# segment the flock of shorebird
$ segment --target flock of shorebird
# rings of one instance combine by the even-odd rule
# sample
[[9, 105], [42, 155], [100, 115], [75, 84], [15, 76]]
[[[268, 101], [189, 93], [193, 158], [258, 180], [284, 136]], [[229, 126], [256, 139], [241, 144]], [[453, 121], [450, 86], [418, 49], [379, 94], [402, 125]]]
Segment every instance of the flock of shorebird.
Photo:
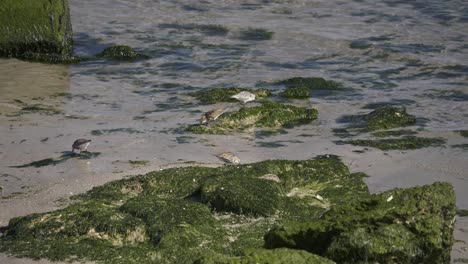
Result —
[[[228, 108], [219, 108], [206, 112], [199, 120], [201, 125], [209, 125], [210, 121], [214, 121], [224, 113]], [[236, 155], [231, 152], [224, 152], [216, 155], [214, 155], [223, 161], [227, 163], [236, 164], [240, 164], [240, 159]], [[244, 104], [251, 101], [254, 101], [256, 98], [255, 94], [247, 91], [243, 91], [230, 97], [238, 100]], [[90, 144], [91, 140], [89, 139], [77, 139], [72, 145], [72, 153], [75, 154], [75, 150], [80, 150], [79, 154], [83, 151], [87, 151], [87, 149]]]

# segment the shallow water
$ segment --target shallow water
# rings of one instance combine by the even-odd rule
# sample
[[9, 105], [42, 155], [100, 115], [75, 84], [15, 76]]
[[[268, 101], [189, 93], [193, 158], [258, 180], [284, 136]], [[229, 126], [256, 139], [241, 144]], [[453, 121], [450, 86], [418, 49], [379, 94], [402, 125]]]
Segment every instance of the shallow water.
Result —
[[[226, 151], [234, 152], [246, 163], [269, 159], [305, 159], [327, 153], [341, 155], [354, 171], [363, 171], [371, 176], [367, 181], [372, 192], [445, 180], [452, 183], [457, 193], [457, 206], [468, 210], [468, 157], [466, 148], [453, 148], [452, 145], [466, 144], [468, 140], [454, 131], [468, 128], [468, 3], [464, 1], [378, 1], [238, 1], [179, 1], [121, 0], [83, 1], [70, 0], [76, 55], [91, 56], [114, 44], [129, 45], [152, 58], [133, 62], [94, 60], [70, 66], [48, 65], [0, 59], [0, 184], [3, 188], [0, 215], [0, 225], [6, 225], [9, 218], [51, 207], [31, 206], [23, 210], [11, 209], [18, 199], [30, 200], [48, 191], [56, 194], [43, 199], [62, 198], [108, 180], [122, 178], [122, 173], [136, 166], [116, 160], [149, 160], [146, 170], [168, 164], [190, 162], [221, 163], [214, 155]], [[273, 133], [255, 131], [220, 136], [187, 134], [180, 128], [196, 122], [202, 113], [216, 106], [202, 106], [185, 93], [217, 87], [264, 87], [276, 90], [283, 89], [267, 83], [295, 76], [326, 78], [340, 83], [354, 91], [314, 94], [310, 100], [293, 100], [287, 102], [319, 109], [319, 119], [315, 123]], [[344, 125], [338, 121], [343, 115], [368, 113], [372, 107], [367, 104], [384, 102], [405, 105], [408, 112], [418, 117], [418, 124], [410, 129], [421, 129], [420, 135], [448, 139], [446, 146], [410, 151], [383, 151], [348, 145], [336, 145], [334, 141], [341, 139], [331, 131]], [[37, 168], [15, 168], [11, 167], [49, 158], [60, 157], [77, 138], [89, 138], [93, 140], [89, 150], [103, 153], [92, 160], [69, 159], [59, 164]], [[466, 224], [457, 229], [458, 238], [467, 241]], [[455, 258], [466, 254], [461, 243], [454, 251]], [[32, 105], [39, 105], [42, 110], [29, 112], [20, 110]], [[221, 103], [215, 107], [240, 107], [234, 103]]]

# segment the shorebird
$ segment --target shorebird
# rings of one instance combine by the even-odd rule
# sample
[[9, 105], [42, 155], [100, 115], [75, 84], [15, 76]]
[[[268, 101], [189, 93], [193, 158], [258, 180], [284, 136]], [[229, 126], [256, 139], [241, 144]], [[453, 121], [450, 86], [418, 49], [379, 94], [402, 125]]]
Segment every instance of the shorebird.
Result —
[[254, 101], [256, 97], [255, 94], [252, 93], [247, 91], [243, 91], [239, 93], [235, 95], [234, 95], [230, 97], [236, 99], [240, 101], [244, 104], [250, 101]]
[[240, 159], [234, 154], [230, 152], [222, 152], [224, 153], [217, 154], [216, 157], [217, 157], [223, 161], [227, 163], [236, 164], [240, 164]]
[[80, 154], [81, 152], [82, 151], [87, 151], [87, 147], [88, 147], [91, 141], [92, 140], [84, 139], [76, 139], [72, 146], [72, 152], [73, 154], [75, 149], [80, 150]]
[[215, 120], [224, 113], [227, 109], [228, 108], [218, 108], [220, 109], [216, 109], [206, 112], [200, 119], [200, 124], [207, 124], [211, 121], [213, 121]]

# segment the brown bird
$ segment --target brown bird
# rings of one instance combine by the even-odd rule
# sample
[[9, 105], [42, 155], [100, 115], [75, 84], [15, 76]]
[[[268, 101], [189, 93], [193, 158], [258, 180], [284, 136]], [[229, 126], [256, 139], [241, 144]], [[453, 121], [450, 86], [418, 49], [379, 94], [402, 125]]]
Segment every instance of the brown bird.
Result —
[[73, 143], [72, 148], [72, 152], [73, 154], [75, 149], [80, 150], [80, 154], [81, 152], [82, 151], [87, 151], [87, 148], [90, 144], [91, 140], [85, 139], [78, 139]]
[[200, 119], [200, 124], [207, 124], [211, 121], [213, 121], [215, 120], [224, 113], [227, 109], [228, 108], [218, 108], [220, 109], [216, 109], [206, 112]]
[[240, 164], [240, 160], [236, 155], [231, 152], [225, 152], [223, 153], [217, 154], [216, 157], [217, 157], [223, 161], [227, 163], [236, 164]]

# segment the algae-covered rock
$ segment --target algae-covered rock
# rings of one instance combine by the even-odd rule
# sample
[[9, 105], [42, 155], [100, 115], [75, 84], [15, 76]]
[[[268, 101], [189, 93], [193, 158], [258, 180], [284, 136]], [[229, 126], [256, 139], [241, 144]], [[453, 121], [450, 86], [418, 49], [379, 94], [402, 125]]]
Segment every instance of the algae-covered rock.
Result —
[[274, 32], [269, 31], [265, 29], [259, 28], [248, 28], [243, 30], [242, 31], [241, 29], [239, 38], [242, 40], [247, 40], [260, 41], [269, 40], [273, 38]]
[[307, 88], [311, 90], [337, 90], [344, 89], [341, 87], [336, 83], [332, 81], [325, 80], [324, 78], [316, 77], [294, 77], [292, 78], [287, 79], [279, 81], [278, 81], [274, 84], [280, 84], [284, 85], [288, 88], [296, 88], [300, 87]]
[[274, 214], [279, 207], [282, 191], [279, 185], [274, 182], [256, 178], [228, 176], [226, 177], [219, 177], [207, 180], [203, 185], [201, 189], [201, 197], [203, 202], [211, 206], [217, 211], [225, 211], [242, 214], [250, 214], [258, 216], [266, 216]]
[[368, 130], [372, 131], [382, 129], [388, 129], [405, 126], [414, 125], [416, 122], [416, 118], [406, 112], [406, 108], [402, 107], [385, 106], [377, 109], [364, 116], [364, 120], [366, 121]]
[[220, 102], [238, 102], [238, 100], [230, 97], [237, 94], [243, 91], [247, 91], [252, 93], [256, 95], [256, 100], [268, 97], [271, 95], [271, 91], [264, 89], [259, 89], [255, 90], [244, 88], [214, 88], [206, 91], [202, 90], [194, 93], [189, 93], [189, 95], [194, 97], [199, 100], [201, 104], [214, 104]]
[[[415, 116], [408, 114], [405, 107], [400, 107], [384, 105], [377, 108], [368, 114], [358, 115], [345, 115], [339, 119], [340, 122], [349, 123], [351, 124], [340, 134], [348, 133], [350, 136], [352, 131], [357, 132], [370, 132], [378, 130], [382, 130], [414, 125], [416, 124], [416, 120]], [[380, 137], [383, 136], [396, 136], [400, 132], [392, 131], [385, 132], [378, 132], [373, 135]], [[402, 129], [400, 135], [410, 135], [413, 133]]]
[[55, 63], [63, 58], [68, 59], [73, 50], [71, 20], [70, 19], [68, 0], [37, 0], [33, 1], [25, 0], [2, 0], [0, 3], [0, 57], [7, 57], [29, 58], [33, 59], [39, 57], [41, 61], [49, 61], [49, 56]]
[[468, 137], [468, 130], [459, 130], [458, 133], [462, 136], [464, 137]]
[[305, 223], [292, 223], [279, 227], [273, 228], [265, 237], [265, 247], [270, 248], [286, 247], [301, 249], [326, 257], [340, 263], [449, 263], [451, 248], [453, 241], [453, 228], [455, 213], [455, 194], [451, 185], [447, 183], [435, 183], [430, 185], [405, 189], [396, 189], [355, 202], [346, 203], [333, 207], [317, 221]]
[[301, 99], [309, 98], [311, 94], [311, 92], [309, 88], [305, 87], [301, 86], [303, 87], [291, 87], [287, 88], [284, 92], [281, 93], [281, 96], [288, 98], [292, 98]]
[[264, 128], [277, 129], [293, 125], [309, 123], [316, 119], [319, 112], [315, 109], [311, 109], [278, 103], [276, 102], [264, 102], [262, 105], [253, 107], [242, 107], [238, 112], [226, 113], [221, 116], [213, 123], [208, 126], [200, 125], [193, 125], [188, 127], [186, 131], [199, 134], [220, 134], [231, 131], [241, 131], [252, 128]]
[[105, 49], [99, 54], [96, 56], [99, 57], [108, 58], [116, 60], [129, 60], [142, 59], [149, 58], [148, 56], [141, 54], [137, 52], [132, 48], [128, 46], [122, 45], [119, 45], [115, 46], [109, 47]]
[[[347, 167], [335, 156], [325, 156], [313, 160], [299, 161], [279, 160], [215, 168], [195, 167], [173, 168], [108, 183], [75, 198], [75, 204], [56, 211], [31, 215], [12, 219], [0, 240], [0, 251], [23, 257], [44, 258], [52, 260], [86, 260], [104, 263], [191, 263], [205, 256], [225, 255], [226, 259], [238, 256], [250, 260], [269, 262], [274, 257], [284, 262], [289, 254], [299, 261], [316, 259], [313, 255], [299, 251], [282, 250], [262, 251], [263, 235], [275, 225], [293, 221], [302, 222], [317, 218], [336, 204], [354, 201], [370, 195], [360, 175], [350, 173]], [[213, 206], [220, 198], [229, 201], [230, 207], [221, 207]], [[280, 183], [260, 178], [267, 174], [274, 174], [280, 179]], [[224, 191], [230, 195], [221, 194], [217, 191]]]
[[303, 99], [308, 98], [311, 96], [312, 91], [324, 91], [347, 90], [335, 82], [326, 80], [322, 78], [316, 77], [294, 77], [291, 78], [275, 82], [275, 84], [280, 84], [286, 86], [286, 90], [280, 94], [282, 97], [289, 98]]
[[362, 139], [358, 140], [338, 141], [338, 143], [343, 144], [349, 144], [361, 146], [365, 146], [377, 148], [383, 150], [394, 150], [396, 149], [401, 150], [418, 149], [433, 146], [439, 146], [443, 145], [446, 141], [440, 138], [429, 138], [410, 136], [399, 138], [389, 138], [374, 140], [364, 140]]
[[247, 252], [244, 256], [238, 257], [228, 257], [221, 255], [215, 255], [205, 256], [194, 263], [198, 264], [267, 264], [288, 264], [292, 263], [297, 264], [332, 264], [336, 262], [302, 250], [295, 250], [283, 248], [269, 250], [263, 249]]

